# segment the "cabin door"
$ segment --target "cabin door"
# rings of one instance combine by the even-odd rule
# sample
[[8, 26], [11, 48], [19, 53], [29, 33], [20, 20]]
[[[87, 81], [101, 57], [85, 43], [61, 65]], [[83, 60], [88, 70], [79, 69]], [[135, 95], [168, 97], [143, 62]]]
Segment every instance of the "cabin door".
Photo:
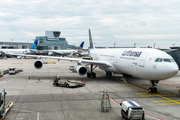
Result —
[[148, 54], [146, 53], [144, 53], [140, 58], [139, 67], [145, 67], [145, 60]]

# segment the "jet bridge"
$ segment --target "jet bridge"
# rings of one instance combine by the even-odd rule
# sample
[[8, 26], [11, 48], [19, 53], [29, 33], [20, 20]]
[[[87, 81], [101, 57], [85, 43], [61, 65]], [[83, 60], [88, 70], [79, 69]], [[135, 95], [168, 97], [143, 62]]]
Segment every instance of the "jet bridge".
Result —
[[179, 68], [180, 71], [180, 58], [179, 53], [180, 55], [180, 49], [167, 49], [169, 50], [164, 50], [165, 52], [172, 56], [175, 61], [177, 64]]

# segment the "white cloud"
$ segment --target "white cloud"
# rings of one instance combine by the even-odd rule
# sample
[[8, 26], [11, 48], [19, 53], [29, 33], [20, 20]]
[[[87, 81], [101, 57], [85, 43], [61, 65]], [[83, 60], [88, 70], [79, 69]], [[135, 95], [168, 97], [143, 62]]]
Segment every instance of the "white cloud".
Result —
[[152, 39], [150, 40], [155, 39], [167, 39], [168, 38], [169, 39], [180, 38], [180, 34], [167, 34], [163, 35], [125, 35], [117, 36], [115, 35], [116, 38], [125, 39]]
[[[99, 0], [97, 1], [93, 0], [89, 1], [85, 0], [68, 0], [64, 1], [56, 0], [51, 1], [47, 0], [0, 0], [0, 40], [8, 40], [12, 39], [19, 41], [25, 41], [34, 39], [37, 36], [43, 36], [46, 30], [57, 30], [61, 31], [61, 37], [66, 37], [70, 44], [75, 42], [80, 43], [83, 39], [87, 40], [84, 42], [88, 45], [88, 29], [91, 28], [92, 32], [93, 38], [97, 46], [107, 46], [114, 43], [118, 45], [125, 46], [129, 46], [135, 43], [140, 46], [151, 44], [155, 42], [164, 43], [159, 46], [167, 47], [170, 46], [169, 43], [173, 42], [180, 45], [179, 41], [180, 37], [179, 33], [180, 29], [180, 1], [176, 0], [137, 0], [113, 0], [109, 1]], [[121, 42], [122, 39], [126, 42]]]

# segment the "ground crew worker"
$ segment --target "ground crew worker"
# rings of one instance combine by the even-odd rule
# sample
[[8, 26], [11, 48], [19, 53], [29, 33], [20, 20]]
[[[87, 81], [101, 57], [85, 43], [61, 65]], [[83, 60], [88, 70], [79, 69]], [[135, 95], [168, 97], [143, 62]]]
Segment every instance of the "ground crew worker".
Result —
[[0, 77], [2, 77], [1, 70], [0, 72]]
[[57, 74], [56, 79], [57, 81], [59, 78], [59, 74]]

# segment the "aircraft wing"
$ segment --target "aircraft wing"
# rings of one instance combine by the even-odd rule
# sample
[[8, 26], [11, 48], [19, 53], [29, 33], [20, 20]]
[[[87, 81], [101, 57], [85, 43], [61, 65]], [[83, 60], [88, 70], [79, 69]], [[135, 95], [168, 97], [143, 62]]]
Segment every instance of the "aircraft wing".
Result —
[[75, 61], [79, 63], [86, 63], [90, 64], [99, 65], [106, 67], [111, 67], [112, 66], [109, 62], [105, 61], [98, 61], [94, 60], [80, 59], [75, 58], [61, 57], [47, 56], [32, 55], [20, 54], [13, 54], [9, 53], [9, 55], [24, 56], [31, 57], [40, 58], [55, 59], [60, 60]]

